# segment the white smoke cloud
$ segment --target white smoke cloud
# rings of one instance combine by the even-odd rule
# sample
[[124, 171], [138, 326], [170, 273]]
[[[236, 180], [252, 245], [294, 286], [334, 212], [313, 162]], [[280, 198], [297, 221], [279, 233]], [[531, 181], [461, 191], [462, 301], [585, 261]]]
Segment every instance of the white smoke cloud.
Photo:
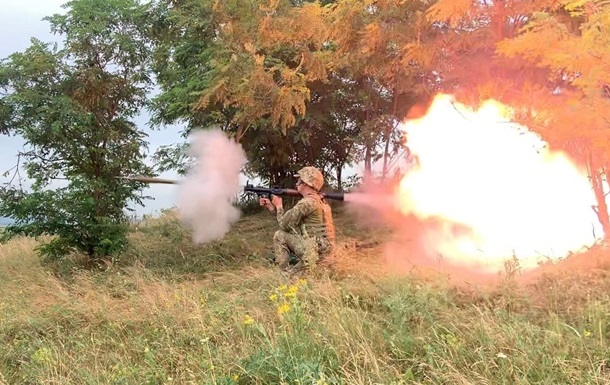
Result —
[[240, 216], [240, 211], [231, 202], [235, 195], [240, 192], [242, 188], [239, 181], [239, 174], [247, 159], [241, 145], [229, 139], [222, 131], [215, 129], [197, 131], [192, 134], [189, 155], [195, 158], [196, 162], [190, 170], [185, 181], [180, 186], [178, 192], [178, 208], [181, 220], [192, 227], [194, 243], [203, 243], [218, 239], [225, 235]]

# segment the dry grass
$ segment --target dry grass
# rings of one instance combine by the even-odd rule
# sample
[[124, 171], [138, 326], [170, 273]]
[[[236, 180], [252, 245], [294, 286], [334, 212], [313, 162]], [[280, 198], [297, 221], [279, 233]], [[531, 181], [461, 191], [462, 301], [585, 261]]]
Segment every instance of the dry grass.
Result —
[[222, 241], [199, 247], [191, 245], [188, 232], [170, 215], [143, 223], [133, 235], [131, 249], [105, 271], [89, 272], [41, 265], [33, 250], [37, 241], [21, 238], [0, 247], [0, 384], [441, 384], [610, 384], [610, 294], [610, 278], [605, 249], [598, 249], [565, 265], [571, 268], [550, 268], [535, 276], [509, 276], [490, 288], [456, 287], [447, 281], [422, 275], [392, 276], [380, 255], [387, 230], [356, 227], [346, 215], [339, 215], [340, 249], [332, 270], [308, 277], [306, 283], [286, 277], [265, 262], [274, 228], [271, 216], [262, 214], [244, 218]]

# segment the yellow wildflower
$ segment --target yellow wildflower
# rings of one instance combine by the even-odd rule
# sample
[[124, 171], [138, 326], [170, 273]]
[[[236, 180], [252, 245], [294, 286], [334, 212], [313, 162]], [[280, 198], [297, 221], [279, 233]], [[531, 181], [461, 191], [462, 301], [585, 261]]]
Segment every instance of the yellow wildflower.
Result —
[[269, 298], [272, 302], [275, 302], [277, 299], [277, 294], [274, 294], [274, 293], [270, 295]]
[[234, 374], [232, 377], [232, 378], [234, 381], [238, 381], [239, 377], [237, 374]]
[[288, 285], [282, 285], [277, 289], [282, 292], [286, 291], [288, 287], [286, 286]]
[[253, 318], [249, 315], [247, 315], [244, 317], [243, 324], [246, 325], [250, 325], [254, 323], [255, 322]]
[[298, 286], [294, 286], [293, 284], [284, 294], [286, 298], [295, 297], [297, 292], [298, 292]]
[[585, 330], [584, 331], [584, 336], [587, 337], [588, 337], [592, 334], [591, 331]]
[[284, 305], [278, 306], [277, 311], [278, 315], [281, 315], [288, 312], [290, 310], [290, 306], [286, 303], [282, 304]]

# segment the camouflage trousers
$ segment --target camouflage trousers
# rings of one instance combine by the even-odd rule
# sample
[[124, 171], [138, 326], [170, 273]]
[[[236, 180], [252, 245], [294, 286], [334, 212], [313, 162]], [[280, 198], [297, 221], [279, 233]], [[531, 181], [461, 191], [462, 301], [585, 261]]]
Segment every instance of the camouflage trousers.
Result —
[[290, 255], [292, 254], [296, 257], [298, 261], [294, 268], [299, 269], [308, 266], [328, 256], [332, 251], [332, 244], [325, 238], [317, 237], [307, 238], [285, 231], [279, 230], [275, 232], [273, 239], [273, 246], [275, 257], [275, 262], [283, 269], [288, 269], [290, 261]]

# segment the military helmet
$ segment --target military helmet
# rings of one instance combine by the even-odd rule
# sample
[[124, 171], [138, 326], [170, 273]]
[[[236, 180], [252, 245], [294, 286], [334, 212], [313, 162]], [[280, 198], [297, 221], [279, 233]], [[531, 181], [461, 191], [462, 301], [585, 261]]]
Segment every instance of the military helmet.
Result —
[[324, 178], [321, 172], [316, 168], [311, 166], [307, 166], [299, 170], [295, 176], [299, 178], [306, 184], [318, 191], [321, 189], [324, 183]]

